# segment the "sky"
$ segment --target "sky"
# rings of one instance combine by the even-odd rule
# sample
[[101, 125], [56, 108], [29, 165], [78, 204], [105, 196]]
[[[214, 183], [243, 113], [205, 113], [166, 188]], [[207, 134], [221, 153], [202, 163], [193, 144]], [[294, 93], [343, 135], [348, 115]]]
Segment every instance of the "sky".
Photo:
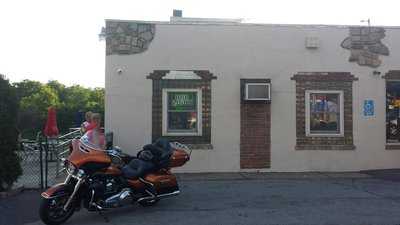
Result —
[[29, 79], [44, 82], [51, 80], [57, 80], [67, 85], [79, 84], [88, 87], [104, 87], [105, 59], [105, 41], [100, 41], [98, 35], [104, 25], [104, 19], [148, 20], [153, 21], [168, 21], [173, 9], [182, 9], [184, 17], [225, 18], [240, 18], [249, 23], [296, 24], [325, 24], [362, 25], [361, 21], [370, 18], [372, 25], [400, 26], [400, 1], [392, 0], [324, 0], [231, 0], [95, 0], [28, 0], [24, 1], [16, 0], [0, 0], [0, 74], [4, 74], [13, 82]]

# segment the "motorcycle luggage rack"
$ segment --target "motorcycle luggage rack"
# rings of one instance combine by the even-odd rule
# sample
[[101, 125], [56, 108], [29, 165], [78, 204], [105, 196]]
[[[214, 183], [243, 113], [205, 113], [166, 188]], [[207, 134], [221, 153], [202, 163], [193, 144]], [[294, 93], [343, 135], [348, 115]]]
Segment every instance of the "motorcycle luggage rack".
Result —
[[189, 157], [191, 156], [192, 150], [193, 149], [191, 149], [186, 145], [179, 142], [171, 142], [170, 144], [172, 148], [176, 149], [180, 149], [184, 150], [189, 153]]

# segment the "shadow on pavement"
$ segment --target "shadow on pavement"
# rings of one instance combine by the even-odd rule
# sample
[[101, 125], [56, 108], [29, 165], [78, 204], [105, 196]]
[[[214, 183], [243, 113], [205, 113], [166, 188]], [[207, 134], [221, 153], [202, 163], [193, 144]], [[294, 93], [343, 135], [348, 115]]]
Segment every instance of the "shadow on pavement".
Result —
[[366, 174], [374, 178], [379, 179], [387, 180], [391, 181], [400, 182], [400, 169], [383, 169], [381, 170], [370, 170], [360, 171], [360, 173]]
[[33, 222], [39, 220], [38, 211], [40, 200], [40, 190], [24, 190], [23, 192], [15, 196], [8, 197], [6, 198], [0, 199], [0, 225], [21, 225], [26, 223]]

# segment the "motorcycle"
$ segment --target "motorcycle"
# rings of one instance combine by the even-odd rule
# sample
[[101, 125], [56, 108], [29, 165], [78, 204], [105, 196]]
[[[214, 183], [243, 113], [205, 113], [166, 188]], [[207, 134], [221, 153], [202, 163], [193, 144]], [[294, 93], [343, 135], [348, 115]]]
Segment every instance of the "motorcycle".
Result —
[[[191, 151], [186, 145], [176, 142], [171, 143], [164, 141], [164, 145], [158, 146], [151, 144], [146, 146], [134, 157], [124, 153], [118, 148], [107, 150], [96, 149], [84, 137], [73, 140], [71, 146], [71, 153], [65, 161], [64, 166], [68, 174], [64, 182], [53, 186], [49, 188], [41, 194], [42, 198], [39, 213], [41, 220], [48, 225], [56, 225], [61, 224], [68, 220], [74, 212], [79, 210], [83, 207], [90, 211], [95, 211], [101, 213], [102, 211], [127, 205], [134, 203], [138, 203], [142, 206], [150, 206], [154, 205], [161, 199], [177, 195], [180, 193], [176, 177], [171, 171], [171, 168], [183, 166], [190, 158]], [[159, 155], [155, 158], [153, 149], [158, 149]], [[150, 161], [157, 157], [158, 162]]]

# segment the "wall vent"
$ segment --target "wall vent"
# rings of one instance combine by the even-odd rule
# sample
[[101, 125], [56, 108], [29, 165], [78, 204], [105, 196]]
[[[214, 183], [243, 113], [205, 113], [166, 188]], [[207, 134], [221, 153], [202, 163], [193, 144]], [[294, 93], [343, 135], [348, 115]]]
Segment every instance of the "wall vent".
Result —
[[318, 37], [306, 37], [306, 44], [305, 42], [306, 48], [311, 49], [315, 49], [319, 48], [320, 42]]

